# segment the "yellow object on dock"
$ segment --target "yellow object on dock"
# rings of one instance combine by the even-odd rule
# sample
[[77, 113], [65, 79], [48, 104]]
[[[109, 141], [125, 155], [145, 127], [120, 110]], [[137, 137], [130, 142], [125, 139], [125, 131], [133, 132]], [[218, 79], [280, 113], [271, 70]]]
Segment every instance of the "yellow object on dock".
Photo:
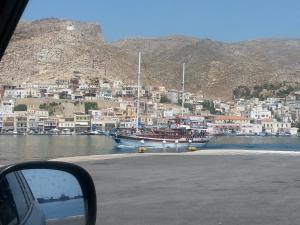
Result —
[[195, 147], [188, 147], [187, 150], [190, 151], [196, 151], [199, 150]]
[[143, 153], [148, 149], [145, 147], [139, 147], [138, 149], [138, 153]]

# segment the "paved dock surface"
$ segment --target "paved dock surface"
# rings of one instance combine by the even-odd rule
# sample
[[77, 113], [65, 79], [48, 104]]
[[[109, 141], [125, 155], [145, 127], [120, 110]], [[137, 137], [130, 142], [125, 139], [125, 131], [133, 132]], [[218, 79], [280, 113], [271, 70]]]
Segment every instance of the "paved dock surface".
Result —
[[98, 157], [91, 157], [89, 161], [81, 161], [75, 162], [88, 170], [94, 179], [98, 196], [98, 225], [296, 225], [300, 224], [300, 156], [295, 155], [275, 154], [209, 155], [163, 155], [159, 156], [147, 155], [140, 157], [128, 157], [92, 160]]

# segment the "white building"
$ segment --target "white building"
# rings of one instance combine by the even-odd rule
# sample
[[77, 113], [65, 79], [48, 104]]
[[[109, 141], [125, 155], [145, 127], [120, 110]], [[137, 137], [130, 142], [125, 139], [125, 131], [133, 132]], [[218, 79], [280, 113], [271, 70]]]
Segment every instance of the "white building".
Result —
[[12, 100], [3, 100], [0, 105], [0, 114], [12, 114], [14, 110], [14, 101]]
[[62, 130], [66, 129], [70, 129], [68, 130], [73, 131], [75, 128], [75, 124], [74, 119], [60, 119], [58, 123], [58, 129]]
[[177, 104], [179, 99], [179, 92], [176, 90], [171, 90], [166, 93], [166, 97], [171, 101], [171, 103]]
[[257, 120], [268, 119], [272, 118], [272, 114], [270, 110], [266, 109], [265, 110], [262, 106], [258, 106], [253, 108], [252, 109], [250, 112], [250, 118], [254, 120]]
[[4, 92], [4, 98], [13, 99], [20, 98], [24, 98], [26, 97], [26, 93], [25, 89], [19, 88], [15, 89], [6, 89]]
[[123, 84], [124, 83], [120, 80], [114, 80], [113, 82], [113, 86], [112, 84], [113, 88], [118, 88], [122, 86]]
[[174, 111], [172, 110], [164, 110], [163, 113], [163, 117], [166, 118], [172, 118], [174, 115]]
[[35, 88], [26, 88], [25, 91], [25, 97], [30, 98], [28, 97], [37, 98], [41, 98], [41, 94], [39, 90]]
[[132, 128], [136, 127], [136, 122], [134, 121], [122, 121], [120, 122], [119, 123], [119, 128]]
[[241, 134], [250, 135], [254, 134], [258, 134], [262, 132], [262, 124], [253, 124], [247, 123], [249, 124], [241, 124], [240, 126], [240, 130]]
[[298, 135], [298, 131], [299, 129], [295, 127], [291, 127], [290, 130], [290, 134], [293, 136], [297, 136]]
[[280, 133], [290, 133], [291, 131], [291, 123], [279, 122], [274, 119], [264, 119], [266, 120], [262, 120], [262, 124], [263, 130], [267, 133], [273, 134]]

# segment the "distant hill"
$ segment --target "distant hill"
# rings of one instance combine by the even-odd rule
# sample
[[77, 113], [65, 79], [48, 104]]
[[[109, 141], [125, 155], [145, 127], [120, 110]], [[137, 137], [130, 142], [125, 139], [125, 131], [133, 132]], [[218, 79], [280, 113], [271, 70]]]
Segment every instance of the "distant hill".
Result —
[[157, 38], [133, 38], [110, 43], [104, 40], [100, 26], [94, 23], [90, 23], [67, 20], [51, 19], [45, 19], [31, 22], [21, 22], [17, 29], [3, 60], [0, 64], [0, 83], [27, 82], [42, 82], [71, 77], [76, 73], [85, 78], [96, 77], [103, 77], [123, 79], [129, 82], [135, 82], [137, 67], [137, 52], [141, 51], [143, 55], [142, 74], [144, 83], [158, 85], [164, 85], [170, 88], [179, 89], [181, 84], [181, 68], [183, 61], [187, 64], [186, 77], [186, 90], [197, 93], [201, 93], [208, 98], [231, 99], [233, 90], [239, 86], [248, 86], [261, 85], [265, 83], [292, 82], [300, 82], [300, 39], [263, 39], [230, 44], [204, 39], [182, 36], [172, 36]]

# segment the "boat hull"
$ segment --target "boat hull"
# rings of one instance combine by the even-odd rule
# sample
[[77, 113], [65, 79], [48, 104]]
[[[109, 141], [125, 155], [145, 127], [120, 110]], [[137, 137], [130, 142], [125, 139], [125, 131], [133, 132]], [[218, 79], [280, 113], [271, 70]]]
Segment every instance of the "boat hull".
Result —
[[135, 147], [143, 147], [162, 148], [179, 148], [194, 147], [199, 148], [205, 146], [208, 142], [208, 140], [196, 141], [189, 141], [191, 142], [185, 141], [165, 140], [152, 140], [142, 139], [138, 140], [134, 139], [119, 137], [115, 138], [114, 139], [118, 146]]

